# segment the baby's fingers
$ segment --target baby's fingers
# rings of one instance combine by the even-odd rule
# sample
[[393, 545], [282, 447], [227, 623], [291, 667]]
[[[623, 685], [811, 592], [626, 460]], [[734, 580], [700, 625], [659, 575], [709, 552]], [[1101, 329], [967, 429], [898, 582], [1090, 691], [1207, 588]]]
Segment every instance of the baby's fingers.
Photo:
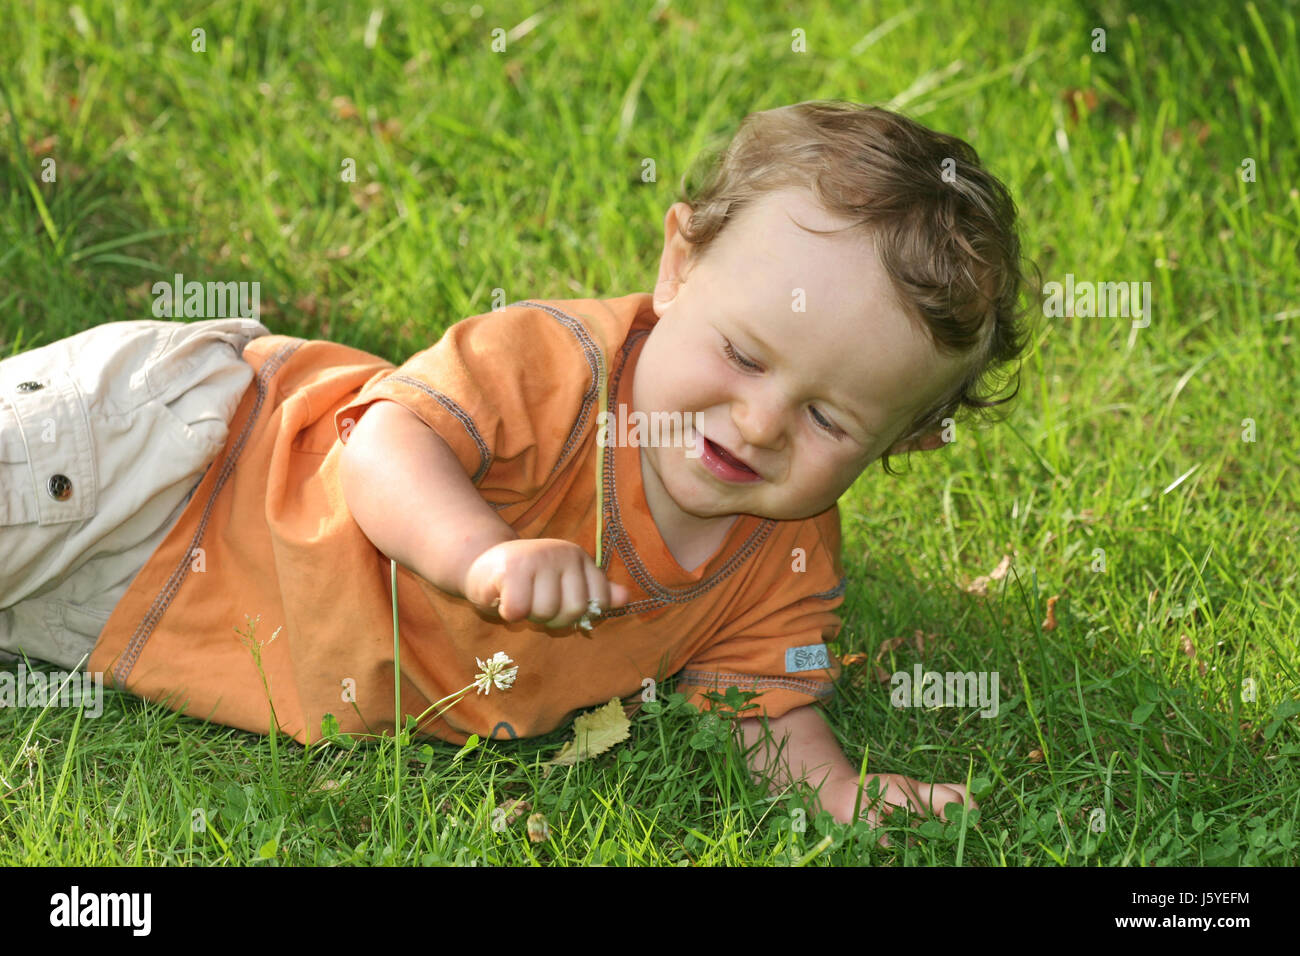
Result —
[[588, 623], [594, 624], [603, 611], [621, 607], [626, 604], [630, 596], [628, 589], [621, 585], [610, 581], [605, 574], [594, 562], [587, 563], [585, 569], [588, 603], [583, 607], [582, 616]]
[[497, 611], [505, 622], [514, 623], [525, 620], [542, 621], [555, 614], [560, 604], [560, 585], [556, 574], [543, 568], [536, 568], [525, 565], [502, 573]]
[[626, 587], [610, 582], [603, 572], [588, 558], [584, 561], [581, 573], [567, 572], [564, 576], [563, 613], [548, 621], [545, 626], [549, 629], [579, 629], [589, 634], [594, 628], [603, 612], [626, 604], [631, 594]]
[[493, 607], [505, 623], [514, 623], [531, 617], [536, 603], [536, 581], [525, 577], [523, 580], [509, 579], [503, 582]]
[[[906, 811], [907, 807], [905, 803], [893, 804], [884, 801], [879, 805], [879, 812], [872, 810], [867, 817], [869, 825], [874, 829], [886, 822], [895, 822], [889, 819], [896, 809]], [[877, 842], [882, 848], [889, 848], [893, 846], [893, 842], [887, 833], [882, 832]], [[908, 847], [916, 846], [916, 840], [910, 836], [905, 840]]]
[[977, 809], [977, 804], [969, 795], [965, 787], [958, 784], [937, 784], [930, 786], [918, 783], [919, 796], [926, 801], [926, 806], [930, 812], [938, 815], [945, 822], [950, 822], [947, 813], [947, 805], [951, 803], [961, 804], [969, 809]]
[[589, 602], [588, 592], [590, 587], [585, 572], [581, 569], [568, 568], [559, 574], [558, 591], [558, 604], [549, 601], [545, 606], [549, 615], [542, 625], [548, 629], [564, 629], [571, 628], [587, 610]]

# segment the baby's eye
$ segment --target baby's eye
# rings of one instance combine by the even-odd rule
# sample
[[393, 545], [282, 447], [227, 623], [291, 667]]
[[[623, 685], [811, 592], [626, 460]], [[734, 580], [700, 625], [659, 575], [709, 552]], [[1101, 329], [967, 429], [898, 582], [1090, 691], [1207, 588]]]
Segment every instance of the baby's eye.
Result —
[[[833, 433], [837, 430], [835, 425], [821, 416], [815, 408], [811, 409], [810, 410], [813, 416], [819, 423], [819, 427], [828, 432]], [[824, 422], [826, 424], [820, 424]]]
[[746, 369], [756, 370], [761, 367], [740, 357], [736, 352], [728, 340], [725, 349], [729, 357]]
[[[734, 349], [731, 343], [727, 340], [725, 350], [728, 357], [747, 370], [759, 370], [760, 366], [741, 357]], [[820, 428], [838, 439], [838, 428], [831, 422], [820, 415], [814, 407], [809, 410]]]

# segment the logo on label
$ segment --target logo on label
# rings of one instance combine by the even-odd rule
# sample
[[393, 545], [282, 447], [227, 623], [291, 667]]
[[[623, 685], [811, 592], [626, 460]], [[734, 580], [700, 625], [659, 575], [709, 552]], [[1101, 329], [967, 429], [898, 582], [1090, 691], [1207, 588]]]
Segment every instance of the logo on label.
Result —
[[786, 649], [786, 672], [790, 673], [830, 668], [830, 662], [827, 648], [822, 644], [816, 644]]

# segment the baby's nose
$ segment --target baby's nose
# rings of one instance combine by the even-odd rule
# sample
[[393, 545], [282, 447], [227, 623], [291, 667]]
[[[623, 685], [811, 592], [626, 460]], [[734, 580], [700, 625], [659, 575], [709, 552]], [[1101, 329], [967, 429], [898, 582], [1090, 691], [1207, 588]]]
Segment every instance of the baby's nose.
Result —
[[[733, 420], [743, 442], [752, 447], [771, 448], [778, 445], [786, 422], [786, 412], [783, 403], [777, 400], [766, 399], [761, 396], [738, 403], [733, 408]], [[736, 454], [745, 455], [745, 449], [732, 449]]]

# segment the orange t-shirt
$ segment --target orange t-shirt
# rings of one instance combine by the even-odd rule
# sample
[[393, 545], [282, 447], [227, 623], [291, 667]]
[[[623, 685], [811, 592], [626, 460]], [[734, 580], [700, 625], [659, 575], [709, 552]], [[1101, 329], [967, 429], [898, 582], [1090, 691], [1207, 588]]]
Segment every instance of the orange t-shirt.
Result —
[[[605, 450], [603, 549], [606, 575], [631, 591], [629, 603], [598, 616], [593, 632], [554, 636], [535, 622], [494, 623], [399, 565], [398, 590], [402, 713], [415, 715], [474, 681], [480, 660], [503, 650], [519, 669], [512, 688], [470, 692], [437, 722], [426, 720], [419, 730], [460, 745], [471, 733], [499, 739], [542, 735], [611, 697], [640, 698], [649, 678], [660, 684], [673, 673], [696, 707], [710, 709], [703, 692], [731, 687], [760, 692], [747, 716], [776, 716], [832, 695], [840, 666], [824, 644], [838, 635], [844, 591], [838, 506], [803, 521], [777, 521], [741, 514], [716, 553], [692, 572], [681, 568], [656, 529], [643, 492], [639, 448], [616, 442], [617, 406], [629, 408], [636, 360], [657, 319], [648, 293], [605, 300], [524, 301], [459, 322], [401, 366], [338, 343], [273, 335], [253, 339], [242, 354], [257, 372], [237, 411], [226, 447], [209, 468], [184, 513], [134, 580], [107, 623], [88, 661], [112, 686], [222, 724], [268, 734], [273, 706], [278, 729], [305, 744], [319, 738], [323, 715], [334, 714], [344, 733], [394, 731], [393, 621], [389, 560], [366, 538], [346, 508], [339, 478], [340, 454], [352, 426], [376, 399], [392, 400], [409, 409], [446, 441], [483, 497], [522, 538], [558, 538], [577, 543], [595, 558], [598, 372], [603, 351], [608, 377], [609, 446]], [[257, 615], [264, 682], [241, 631]]]

